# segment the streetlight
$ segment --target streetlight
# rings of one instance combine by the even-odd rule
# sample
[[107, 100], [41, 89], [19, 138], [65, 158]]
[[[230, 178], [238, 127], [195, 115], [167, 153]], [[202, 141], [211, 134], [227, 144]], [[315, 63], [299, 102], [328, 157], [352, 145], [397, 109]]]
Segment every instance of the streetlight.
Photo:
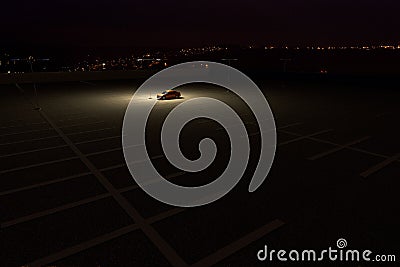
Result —
[[[142, 61], [140, 62], [147, 61], [160, 61], [160, 59], [148, 58], [137, 58], [137, 61]], [[150, 90], [149, 94], [149, 98], [147, 99], [152, 99], [151, 92]]]
[[[238, 61], [238, 59], [236, 58], [225, 58], [221, 59], [223, 61], [227, 61], [229, 66], [231, 66], [231, 61]], [[231, 80], [231, 73], [229, 70], [228, 77], [228, 82], [232, 81]], [[230, 92], [227, 88], [226, 92]]]
[[[49, 61], [49, 59], [34, 59], [33, 56], [30, 56], [26, 59], [11, 59], [11, 61], [25, 61], [29, 63], [31, 73], [34, 73], [33, 66], [33, 62], [36, 61]], [[34, 96], [34, 106], [35, 104], [34, 110], [41, 110], [41, 108], [39, 105], [38, 98], [37, 87], [35, 82], [33, 82]]]
[[279, 60], [283, 62], [283, 72], [286, 73], [287, 69], [287, 63], [291, 61], [293, 59], [289, 58], [282, 58]]
[[[34, 94], [35, 104], [35, 106], [34, 110], [41, 110], [41, 109], [38, 102], [38, 97], [36, 84], [37, 83], [33, 82]], [[33, 58], [31, 55], [28, 59], [28, 63], [29, 61], [31, 73], [34, 73], [33, 68]]]

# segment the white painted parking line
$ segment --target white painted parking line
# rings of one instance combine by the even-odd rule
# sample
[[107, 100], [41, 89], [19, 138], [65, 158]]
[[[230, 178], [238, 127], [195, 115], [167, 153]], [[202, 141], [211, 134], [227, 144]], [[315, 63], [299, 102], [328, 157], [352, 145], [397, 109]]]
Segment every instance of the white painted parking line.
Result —
[[121, 135], [115, 135], [117, 136], [112, 136], [108, 137], [95, 139], [86, 141], [79, 142], [75, 142], [76, 145], [86, 144], [90, 143], [103, 141], [115, 139], [119, 138], [123, 138], [122, 137]]
[[[44, 266], [60, 260], [67, 257], [78, 253], [96, 246], [119, 237], [139, 229], [139, 225], [135, 224], [130, 225], [103, 235], [68, 248], [42, 258], [36, 260], [30, 263], [26, 264], [26, 266]], [[146, 220], [149, 225], [154, 223], [175, 215], [185, 210], [184, 209], [175, 208], [168, 211], [161, 213], [150, 218]]]
[[282, 220], [277, 219], [270, 222], [258, 229], [254, 231], [235, 241], [204, 258], [191, 266], [193, 267], [197, 267], [212, 266], [231, 255], [247, 246], [252, 243], [262, 238], [266, 235], [276, 230], [281, 227], [285, 224]]
[[47, 121], [73, 151], [77, 156], [87, 167], [121, 207], [138, 225], [140, 228], [166, 258], [173, 266], [187, 266], [186, 262], [180, 257], [177, 253], [160, 235], [140, 214], [128, 201], [126, 198], [121, 195], [118, 191], [103, 174], [76, 146], [72, 141], [46, 114], [42, 109], [38, 111], [45, 121]]
[[388, 158], [382, 162], [372, 167], [365, 171], [360, 174], [362, 177], [366, 178], [371, 175], [379, 171], [390, 164], [400, 159], [400, 152], [392, 157]]
[[[5, 228], [21, 223], [53, 214], [87, 204], [112, 196], [110, 193], [104, 193], [90, 197], [74, 202], [69, 203], [56, 207], [45, 210], [17, 218], [1, 223], [1, 228]], [[125, 193], [135, 189], [139, 189], [139, 186], [135, 184], [130, 186], [129, 186], [118, 189], [118, 193]], [[174, 178], [179, 177], [185, 174], [185, 172], [178, 172], [166, 176], [165, 179], [170, 180]], [[148, 182], [148, 184], [152, 184], [156, 181], [154, 180]], [[69, 178], [63, 181], [73, 179], [68, 177]], [[79, 175], [80, 178], [84, 175]], [[73, 178], [79, 178], [78, 177]]]
[[63, 126], [59, 126], [59, 128], [63, 129], [67, 128], [80, 126], [93, 125], [98, 124], [105, 123], [105, 121], [95, 121], [97, 122], [92, 122], [80, 123], [69, 125]]
[[70, 118], [58, 120], [56, 121], [58, 122], [62, 122], [73, 121], [85, 119], [96, 119], [96, 117], [90, 116], [82, 116], [84, 117]]
[[30, 123], [16, 124], [4, 126], [1, 126], [0, 129], [4, 129], [17, 128], [28, 127], [34, 125], [39, 125], [48, 124], [45, 122], [36, 122], [34, 123]]
[[2, 158], [14, 156], [26, 154], [31, 153], [44, 151], [49, 150], [60, 148], [67, 147], [67, 145], [59, 145], [57, 146], [49, 147], [38, 149], [30, 150], [19, 152], [13, 153], [2, 155], [0, 155], [0, 158]]
[[[37, 141], [51, 139], [56, 138], [60, 138], [60, 136], [58, 135], [53, 135], [51, 136], [43, 137], [39, 138], [27, 139], [15, 141], [10, 142], [0, 143], [0, 146], [5, 145], [9, 145], [23, 143]], [[83, 134], [90, 133], [99, 132], [108, 130], [115, 129], [115, 127], [106, 127], [108, 128], [103, 128], [99, 129], [84, 131], [68, 133], [67, 135], [70, 136]]]
[[295, 123], [287, 124], [288, 125], [278, 127], [277, 130], [285, 129], [290, 127], [295, 126], [301, 125], [304, 123], [300, 122]]
[[65, 135], [70, 136], [76, 135], [89, 133], [98, 132], [114, 129], [116, 128], [114, 127], [109, 127], [105, 128], [99, 129], [84, 131], [76, 132], [69, 133]]
[[32, 130], [17, 132], [9, 133], [5, 134], [1, 134], [0, 137], [2, 137], [16, 135], [29, 133], [40, 132], [49, 131], [53, 131], [53, 129], [51, 128], [48, 128], [44, 129], [40, 129]]
[[89, 175], [92, 173], [88, 172], [83, 172], [85, 173], [80, 173], [78, 174], [51, 180], [38, 183], [27, 186], [21, 187], [14, 189], [7, 190], [2, 192], [0, 192], [0, 196], [2, 196], [19, 192], [26, 190], [34, 189], [40, 187], [52, 184], [70, 180], [73, 179]]
[[1, 224], [1, 228], [4, 228], [12, 226], [17, 224], [22, 223], [42, 217], [50, 215], [59, 212], [90, 203], [111, 196], [109, 193], [105, 193], [91, 197], [78, 201], [70, 203], [54, 208], [38, 212], [25, 216], [2, 223]]
[[61, 162], [67, 161], [75, 159], [78, 159], [77, 155], [72, 157], [69, 157], [56, 160], [55, 160], [33, 164], [23, 166], [9, 169], [3, 170], [0, 171], [0, 174], [4, 174], [13, 172], [26, 169], [43, 166]]
[[329, 150], [325, 152], [323, 152], [308, 158], [310, 160], [316, 160], [324, 157], [342, 150], [347, 148], [353, 145], [358, 144], [371, 138], [368, 136], [365, 137], [361, 138], [352, 142], [346, 144]]
[[43, 137], [39, 138], [27, 139], [16, 141], [8, 142], [4, 143], [0, 143], [0, 146], [9, 145], [18, 144], [22, 143], [38, 141], [52, 139], [57, 138], [61, 138], [57, 135], [53, 135], [51, 136]]
[[333, 131], [332, 129], [329, 129], [321, 131], [306, 135], [302, 136], [300, 136], [296, 138], [283, 142], [279, 143], [278, 146], [282, 146], [285, 145], [302, 140], [307, 139], [311, 137], [325, 133], [332, 131]]
[[[301, 125], [302, 123], [297, 122], [299, 123], [294, 123], [283, 126], [276, 128], [276, 130], [279, 130], [288, 128], [294, 126]], [[253, 136], [260, 135], [260, 131], [256, 131], [256, 132], [249, 134], [247, 135], [251, 137]]]
[[85, 156], [89, 156], [88, 157], [92, 156], [99, 155], [111, 152], [120, 151], [122, 151], [122, 148], [120, 147], [115, 148], [111, 149], [95, 152], [85, 154]]
[[[388, 159], [391, 157], [389, 156], [378, 153], [373, 152], [358, 148], [350, 146], [345, 148], [352, 151], [358, 152], [369, 155], [386, 159]], [[332, 145], [337, 147], [341, 147], [342, 145], [337, 143], [325, 140], [319, 138], [311, 137], [307, 137], [306, 139], [320, 143]], [[280, 130], [280, 132], [281, 132], [292, 135], [301, 137], [303, 135], [285, 130]], [[400, 159], [397, 159], [398, 162], [400, 162]]]

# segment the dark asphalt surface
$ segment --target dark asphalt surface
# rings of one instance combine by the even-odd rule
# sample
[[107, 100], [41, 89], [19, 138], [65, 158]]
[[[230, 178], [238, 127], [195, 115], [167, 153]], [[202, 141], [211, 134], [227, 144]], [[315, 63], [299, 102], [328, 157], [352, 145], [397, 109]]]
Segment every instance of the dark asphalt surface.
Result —
[[[252, 155], [245, 175], [236, 187], [226, 196], [214, 203], [201, 207], [182, 209], [163, 204], [150, 197], [136, 185], [124, 163], [121, 147], [121, 129], [124, 112], [135, 89], [141, 82], [128, 81], [75, 82], [38, 85], [38, 103], [42, 111], [32, 110], [35, 101], [31, 84], [0, 86], [0, 178], [1, 266], [43, 265], [60, 266], [168, 266], [172, 265], [221, 266], [294, 266], [294, 264], [259, 262], [255, 254], [267, 244], [271, 249], [324, 249], [330, 246], [335, 247], [338, 238], [346, 238], [349, 249], [371, 249], [376, 254], [395, 254], [400, 257], [398, 247], [400, 240], [398, 229], [400, 222], [399, 208], [400, 164], [400, 91], [388, 86], [302, 82], [256, 81], [269, 102], [274, 114], [278, 130], [278, 145], [275, 161], [267, 180], [255, 193], [248, 193], [247, 189], [258, 159], [260, 134], [248, 107], [234, 95], [221, 88], [198, 84], [188, 85], [179, 89], [184, 99], [160, 101], [153, 111], [148, 123], [149, 152], [158, 171], [176, 184], [191, 186], [206, 184], [219, 176], [229, 160], [229, 141], [226, 133], [217, 123], [200, 119], [187, 124], [181, 135], [182, 152], [189, 158], [195, 159], [199, 154], [197, 144], [203, 137], [211, 137], [216, 141], [219, 151], [215, 162], [206, 170], [193, 174], [183, 173], [170, 164], [163, 155], [159, 139], [162, 122], [170, 109], [188, 99], [200, 96], [214, 97], [226, 102], [235, 109], [245, 123], [250, 136]], [[89, 169], [80, 156], [64, 141], [69, 138], [79, 151], [100, 173], [139, 216], [135, 217], [125, 209], [94, 172]], [[57, 126], [58, 131], [46, 120], [43, 114]], [[370, 266], [363, 263], [353, 263], [349, 266]], [[304, 263], [300, 266], [311, 266], [316, 263]], [[320, 266], [329, 266], [329, 261]]]

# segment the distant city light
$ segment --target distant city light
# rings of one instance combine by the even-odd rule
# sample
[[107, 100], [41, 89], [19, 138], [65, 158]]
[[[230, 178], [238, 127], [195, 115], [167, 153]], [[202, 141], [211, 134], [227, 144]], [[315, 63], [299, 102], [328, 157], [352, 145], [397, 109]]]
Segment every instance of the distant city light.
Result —
[[238, 59], [228, 57], [235, 56], [237, 52], [242, 53], [241, 57], [246, 55], [246, 50], [254, 50], [259, 49], [259, 51], [265, 50], [265, 53], [286, 53], [289, 51], [300, 53], [307, 50], [311, 53], [329, 53], [333, 51], [369, 51], [395, 51], [400, 51], [400, 43], [392, 44], [383, 43], [374, 45], [360, 44], [362, 45], [336, 46], [331, 45], [327, 46], [316, 45], [300, 46], [276, 45], [268, 44], [262, 47], [253, 45], [242, 47], [238, 50], [234, 46], [230, 54], [230, 48], [223, 46], [216, 46], [192, 47], [177, 49], [156, 50], [149, 52], [134, 54], [124, 57], [102, 58], [98, 56], [86, 54], [81, 60], [71, 65], [61, 62], [62, 66], [55, 60], [47, 58], [40, 58], [31, 56], [27, 57], [14, 56], [7, 53], [0, 53], [0, 72], [7, 73], [13, 73], [30, 72], [30, 65], [32, 65], [35, 71], [91, 71], [114, 70], [126, 70], [151, 69], [164, 68], [172, 64], [175, 64], [185, 60], [191, 60], [197, 56], [213, 58], [218, 61], [225, 61], [229, 65]]

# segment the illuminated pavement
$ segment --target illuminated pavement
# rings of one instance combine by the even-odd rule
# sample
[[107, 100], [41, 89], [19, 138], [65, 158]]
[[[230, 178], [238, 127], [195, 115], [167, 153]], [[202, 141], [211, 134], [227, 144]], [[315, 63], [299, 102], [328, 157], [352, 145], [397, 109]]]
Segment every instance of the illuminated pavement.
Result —
[[69, 266], [209, 266], [213, 265], [234, 266], [267, 265], [257, 261], [256, 252], [266, 244], [273, 249], [289, 249], [298, 248], [315, 249], [335, 246], [337, 238], [346, 238], [352, 248], [366, 248], [383, 253], [396, 253], [400, 237], [396, 233], [400, 221], [398, 191], [400, 183], [400, 129], [398, 125], [400, 112], [400, 92], [384, 88], [342, 87], [336, 89], [333, 85], [307, 84], [260, 83], [275, 115], [278, 131], [278, 147], [274, 165], [266, 182], [254, 193], [250, 194], [247, 190], [258, 156], [259, 133], [253, 117], [248, 108], [231, 93], [223, 89], [204, 85], [191, 85], [180, 89], [184, 99], [158, 102], [148, 123], [149, 129], [147, 142], [154, 165], [166, 178], [180, 185], [193, 186], [207, 183], [218, 177], [229, 158], [229, 141], [225, 132], [217, 123], [204, 120], [194, 120], [183, 129], [181, 143], [182, 151], [189, 158], [194, 159], [200, 155], [196, 149], [199, 140], [207, 136], [215, 139], [219, 150], [215, 163], [208, 169], [198, 174], [183, 173], [169, 164], [162, 153], [159, 138], [159, 129], [169, 110], [177, 104], [193, 97], [204, 96], [218, 98], [230, 104], [238, 113], [246, 124], [253, 153], [245, 176], [231, 192], [219, 201], [202, 207], [185, 209], [172, 207], [154, 200], [137, 187], [125, 166], [121, 148], [121, 128], [125, 109], [138, 82], [134, 81], [44, 84], [38, 86], [40, 111], [32, 110], [35, 103], [31, 85], [0, 86], [1, 119], [0, 124], [0, 176], [1, 266], [42, 265]]

